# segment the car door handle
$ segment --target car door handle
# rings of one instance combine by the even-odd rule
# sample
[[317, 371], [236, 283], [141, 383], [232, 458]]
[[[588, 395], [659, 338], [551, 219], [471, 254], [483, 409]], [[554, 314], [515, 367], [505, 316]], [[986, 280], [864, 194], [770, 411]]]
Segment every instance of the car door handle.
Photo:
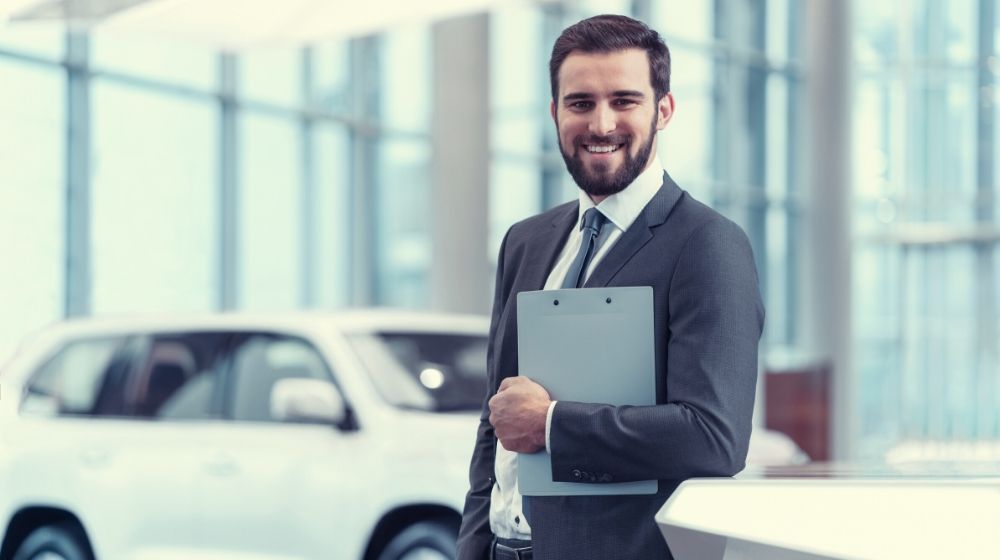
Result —
[[208, 474], [219, 477], [232, 477], [239, 473], [239, 468], [237, 463], [233, 457], [225, 453], [221, 453], [214, 456], [205, 463], [205, 469]]

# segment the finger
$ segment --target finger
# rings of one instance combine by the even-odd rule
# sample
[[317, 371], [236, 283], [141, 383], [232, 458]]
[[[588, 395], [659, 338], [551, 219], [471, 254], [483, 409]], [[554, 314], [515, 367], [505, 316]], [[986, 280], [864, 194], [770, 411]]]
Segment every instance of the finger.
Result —
[[522, 438], [507, 438], [503, 447], [509, 451], [521, 453], [526, 451], [526, 446], [525, 446]]
[[502, 391], [508, 388], [513, 384], [517, 383], [517, 377], [507, 377], [501, 381], [501, 383], [498, 389], [498, 392]]

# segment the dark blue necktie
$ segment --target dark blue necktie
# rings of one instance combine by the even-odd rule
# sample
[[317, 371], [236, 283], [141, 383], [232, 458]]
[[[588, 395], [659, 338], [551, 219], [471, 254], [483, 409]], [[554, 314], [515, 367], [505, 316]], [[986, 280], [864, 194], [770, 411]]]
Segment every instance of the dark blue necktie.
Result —
[[580, 248], [567, 273], [562, 284], [561, 288], [578, 288], [583, 285], [586, 275], [587, 268], [597, 249], [597, 241], [602, 229], [608, 222], [607, 218], [593, 206], [584, 212], [582, 227], [583, 235]]

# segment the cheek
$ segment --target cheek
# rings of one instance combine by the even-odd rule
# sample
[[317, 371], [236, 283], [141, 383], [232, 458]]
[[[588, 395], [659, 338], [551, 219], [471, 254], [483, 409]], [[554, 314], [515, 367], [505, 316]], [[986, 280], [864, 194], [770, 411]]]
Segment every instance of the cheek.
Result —
[[559, 124], [559, 136], [564, 139], [572, 140], [581, 135], [587, 132], [587, 125], [579, 120], [571, 118], [567, 118]]
[[636, 150], [648, 141], [649, 137], [649, 130], [651, 121], [647, 121], [643, 123], [639, 122], [630, 122], [628, 131], [630, 136], [632, 137], [632, 149]]
[[564, 126], [560, 127], [558, 135], [561, 143], [565, 149], [572, 149], [578, 134], [575, 130], [569, 127]]

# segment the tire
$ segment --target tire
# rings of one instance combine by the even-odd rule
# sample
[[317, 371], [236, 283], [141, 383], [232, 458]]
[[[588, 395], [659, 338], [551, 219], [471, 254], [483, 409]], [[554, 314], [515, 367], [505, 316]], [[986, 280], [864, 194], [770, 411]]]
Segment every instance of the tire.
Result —
[[377, 560], [453, 560], [457, 557], [456, 542], [458, 533], [457, 528], [445, 523], [434, 521], [425, 521], [412, 524], [403, 529], [393, 537], [379, 555]]
[[94, 560], [83, 532], [77, 525], [70, 523], [63, 523], [54, 525], [43, 526], [31, 532], [18, 548], [14, 555], [12, 560]]

